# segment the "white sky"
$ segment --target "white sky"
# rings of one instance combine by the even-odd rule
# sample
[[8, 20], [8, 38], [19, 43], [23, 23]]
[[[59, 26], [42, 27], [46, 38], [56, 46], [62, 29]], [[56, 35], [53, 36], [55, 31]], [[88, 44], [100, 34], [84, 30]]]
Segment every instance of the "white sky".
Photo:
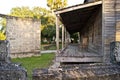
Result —
[[[3, 14], [9, 14], [11, 9], [11, 8], [16, 7], [26, 6], [31, 7], [38, 6], [47, 8], [47, 7], [46, 3], [47, 5], [46, 1], [48, 0], [1, 0], [0, 3], [0, 13]], [[84, 0], [68, 0], [68, 4], [69, 6], [83, 3]]]

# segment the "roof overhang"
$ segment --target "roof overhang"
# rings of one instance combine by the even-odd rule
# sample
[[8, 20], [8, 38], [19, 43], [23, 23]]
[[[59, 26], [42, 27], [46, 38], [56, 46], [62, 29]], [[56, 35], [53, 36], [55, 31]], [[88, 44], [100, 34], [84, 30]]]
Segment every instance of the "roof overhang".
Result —
[[95, 14], [97, 10], [101, 7], [102, 3], [102, 1], [99, 1], [95, 2], [84, 4], [77, 5], [69, 7], [55, 11], [55, 13], [60, 20], [64, 25], [68, 31], [69, 33], [80, 32], [81, 28], [84, 27], [90, 17]]

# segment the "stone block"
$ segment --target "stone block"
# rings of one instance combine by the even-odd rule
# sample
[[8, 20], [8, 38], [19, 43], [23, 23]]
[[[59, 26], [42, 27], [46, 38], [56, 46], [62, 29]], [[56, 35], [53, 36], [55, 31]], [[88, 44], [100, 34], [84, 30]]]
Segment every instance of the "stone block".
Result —
[[18, 64], [11, 63], [10, 56], [10, 45], [8, 41], [6, 40], [4, 41], [0, 41], [0, 80], [27, 80], [27, 73], [25, 69]]
[[110, 49], [111, 61], [113, 63], [120, 63], [120, 42], [118, 41], [114, 42], [113, 41], [110, 45]]

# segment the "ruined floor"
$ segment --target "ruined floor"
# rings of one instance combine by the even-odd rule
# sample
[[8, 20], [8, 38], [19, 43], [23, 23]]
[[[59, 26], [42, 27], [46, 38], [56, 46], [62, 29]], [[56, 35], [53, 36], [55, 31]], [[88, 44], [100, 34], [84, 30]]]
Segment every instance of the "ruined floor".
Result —
[[96, 63], [92, 64], [64, 64], [58, 67], [59, 68], [40, 69], [35, 69], [33, 72], [33, 80], [119, 80], [120, 78], [120, 67], [119, 65], [111, 64], [99, 63]]

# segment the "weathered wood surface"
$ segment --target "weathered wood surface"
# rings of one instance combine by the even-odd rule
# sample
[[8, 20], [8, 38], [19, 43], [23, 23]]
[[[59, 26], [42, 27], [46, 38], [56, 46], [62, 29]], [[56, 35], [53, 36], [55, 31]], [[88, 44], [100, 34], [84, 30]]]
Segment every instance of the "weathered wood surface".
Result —
[[115, 14], [116, 12], [116, 41], [120, 41], [120, 0], [116, 0], [116, 5], [115, 8], [116, 6], [115, 12], [116, 10]]
[[114, 41], [115, 41], [115, 37], [116, 27], [116, 19], [115, 17], [116, 15], [115, 11], [116, 7], [115, 9], [116, 4], [116, 0], [103, 0], [102, 13], [103, 18], [102, 23], [103, 23], [102, 28], [102, 37], [103, 41], [102, 39], [103, 43], [102, 46], [103, 46], [104, 60], [104, 62], [110, 62], [110, 43]]
[[81, 46], [78, 44], [70, 44], [59, 54], [58, 55], [58, 56], [69, 57], [88, 57], [99, 56], [97, 53], [91, 52], [84, 49], [81, 49]]
[[57, 55], [56, 61], [61, 62], [101, 62], [102, 60], [102, 56], [96, 53], [88, 51], [84, 49], [81, 49], [83, 48], [78, 45], [80, 44], [70, 44], [62, 51], [60, 51], [62, 52]]
[[55, 16], [57, 16], [56, 19], [56, 45], [58, 51], [59, 49], [59, 26], [58, 22], [59, 24], [58, 19], [58, 15]]
[[64, 48], [65, 36], [65, 29], [63, 25], [62, 27], [62, 50]]
[[102, 55], [102, 8], [101, 5], [98, 9], [93, 12], [93, 15], [92, 13], [88, 19], [87, 23], [86, 23], [85, 27], [81, 28], [80, 37], [81, 35], [81, 40], [80, 41], [81, 45], [85, 47], [91, 51], [93, 51], [97, 53]]

